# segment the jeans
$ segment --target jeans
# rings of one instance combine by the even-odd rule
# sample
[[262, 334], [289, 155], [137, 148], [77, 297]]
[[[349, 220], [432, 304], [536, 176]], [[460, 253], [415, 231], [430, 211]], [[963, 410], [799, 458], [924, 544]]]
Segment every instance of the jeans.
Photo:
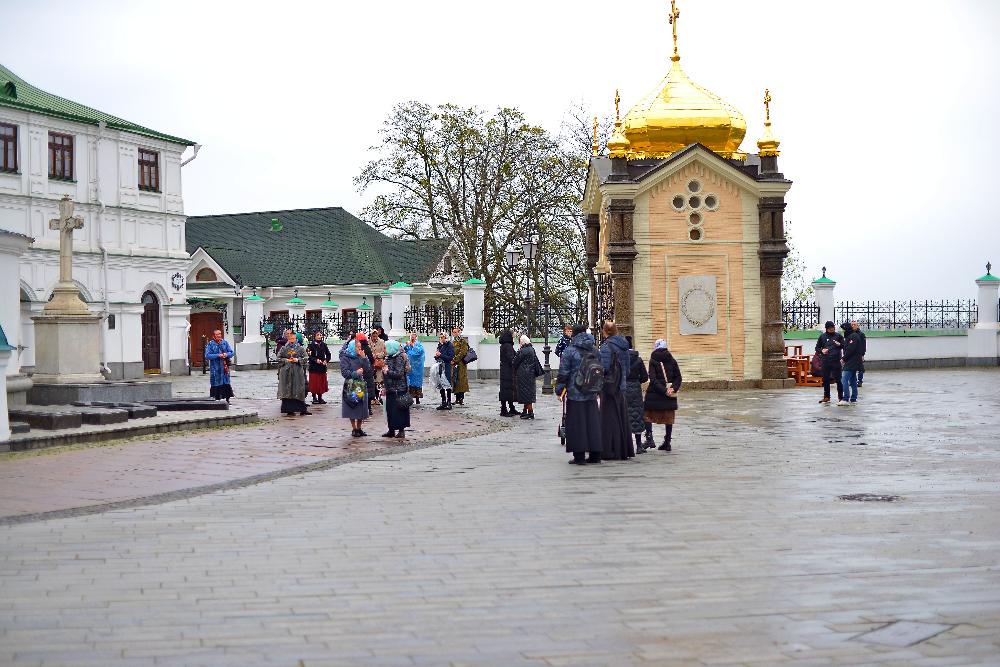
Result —
[[856, 402], [858, 397], [858, 371], [850, 370], [844, 370], [842, 373], [842, 377], [841, 381], [843, 388], [843, 398], [852, 402]]
[[843, 398], [842, 374], [840, 361], [831, 363], [824, 360], [822, 367], [823, 389], [824, 397], [829, 398], [831, 394], [831, 390], [830, 385], [832, 381], [836, 383], [838, 400]]

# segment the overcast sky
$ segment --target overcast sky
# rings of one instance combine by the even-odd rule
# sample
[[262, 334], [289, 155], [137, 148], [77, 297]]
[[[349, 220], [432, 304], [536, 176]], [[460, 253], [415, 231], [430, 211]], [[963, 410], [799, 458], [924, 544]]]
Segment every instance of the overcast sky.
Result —
[[[184, 168], [185, 205], [191, 215], [340, 205], [356, 213], [367, 201], [352, 186], [393, 103], [413, 99], [431, 103], [520, 107], [532, 121], [556, 131], [568, 106], [580, 99], [601, 115], [612, 111], [614, 89], [620, 86], [624, 111], [656, 85], [668, 69], [670, 42], [666, 0], [611, 2], [573, 0], [306, 2], [109, 0], [100, 2], [0, 0], [5, 27], [1, 61], [33, 85], [129, 120], [204, 144], [198, 159]], [[794, 184], [787, 201], [794, 239], [811, 275], [825, 264], [839, 284], [837, 299], [971, 298], [988, 258], [1000, 267], [1000, 216], [997, 203], [1000, 145], [1000, 0], [821, 2], [787, 0], [680, 0], [680, 54], [688, 76], [741, 109], [749, 127], [743, 150], [755, 151], [763, 120], [762, 89], [771, 88], [773, 129], [781, 142], [780, 166]]]

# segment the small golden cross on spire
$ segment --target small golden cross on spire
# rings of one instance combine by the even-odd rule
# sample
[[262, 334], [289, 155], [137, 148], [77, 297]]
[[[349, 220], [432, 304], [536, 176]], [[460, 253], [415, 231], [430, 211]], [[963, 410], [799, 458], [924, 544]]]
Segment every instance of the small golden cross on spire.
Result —
[[616, 122], [620, 120], [620, 98], [619, 91], [617, 88], [616, 91], [614, 100], [615, 106], [615, 116]]
[[679, 58], [677, 44], [677, 20], [679, 19], [680, 13], [675, 0], [671, 0], [671, 9], [667, 19], [672, 27], [673, 43], [673, 53], [672, 60], [677, 61]]
[[772, 100], [771, 95], [770, 97], [769, 89], [765, 89], [764, 101], [765, 109], [765, 122], [768, 123], [770, 122], [769, 105]]
[[592, 152], [593, 156], [599, 156], [598, 127], [598, 118], [596, 113], [593, 118], [593, 131], [592, 148]]

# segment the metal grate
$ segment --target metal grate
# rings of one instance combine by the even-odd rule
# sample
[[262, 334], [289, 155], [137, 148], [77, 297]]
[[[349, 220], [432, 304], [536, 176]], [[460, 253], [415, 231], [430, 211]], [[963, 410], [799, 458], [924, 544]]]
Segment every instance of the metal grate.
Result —
[[784, 331], [799, 331], [819, 328], [820, 308], [813, 300], [791, 300], [782, 302], [782, 318]]
[[975, 300], [959, 300], [893, 301], [837, 302], [835, 321], [841, 322], [857, 320], [863, 329], [870, 330], [927, 329], [966, 329], [975, 325], [979, 316]]
[[464, 327], [464, 305], [459, 304], [452, 308], [445, 309], [434, 306], [416, 307], [409, 307], [404, 314], [404, 326], [406, 331], [428, 336], [435, 335], [441, 332], [451, 332], [454, 327]]

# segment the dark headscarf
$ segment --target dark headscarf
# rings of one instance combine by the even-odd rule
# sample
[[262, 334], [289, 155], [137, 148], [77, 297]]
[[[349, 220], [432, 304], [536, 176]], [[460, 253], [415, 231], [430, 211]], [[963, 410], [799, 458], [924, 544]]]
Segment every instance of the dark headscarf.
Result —
[[378, 333], [378, 337], [385, 341], [390, 340], [385, 331], [384, 327], [380, 326], [373, 327]]
[[503, 330], [500, 334], [497, 341], [501, 344], [507, 343], [512, 345], [514, 341], [513, 337], [513, 333], [509, 330]]

